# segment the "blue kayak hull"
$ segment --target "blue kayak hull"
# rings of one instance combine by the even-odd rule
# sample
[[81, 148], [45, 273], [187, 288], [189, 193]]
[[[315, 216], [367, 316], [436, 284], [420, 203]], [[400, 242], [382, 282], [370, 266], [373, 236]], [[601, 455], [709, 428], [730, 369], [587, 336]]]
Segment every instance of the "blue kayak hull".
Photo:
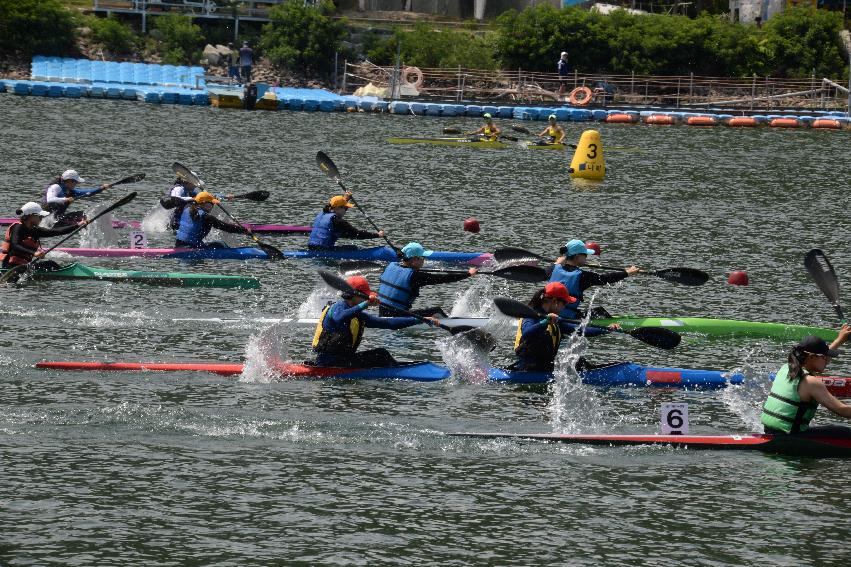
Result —
[[280, 362], [273, 365], [275, 369], [281, 376], [293, 378], [327, 379], [368, 380], [405, 380], [426, 382], [443, 380], [449, 377], [451, 373], [447, 368], [428, 362], [420, 362], [404, 363], [387, 367], [352, 368], [342, 367], [326, 367], [292, 363]]
[[[643, 386], [660, 387], [674, 387], [692, 389], [714, 389], [742, 383], [744, 379], [743, 374], [709, 370], [656, 367], [647, 367], [629, 362], [623, 362], [582, 371], [580, 375], [584, 384], [606, 387]], [[489, 381], [522, 384], [543, 384], [554, 380], [551, 372], [534, 372], [492, 368], [489, 372]]]
[[[398, 259], [396, 252], [385, 245], [384, 247], [376, 247], [352, 249], [310, 250], [283, 251], [284, 256], [291, 258], [304, 259], [315, 258], [345, 260], [358, 260], [388, 262], [392, 262]], [[427, 260], [451, 263], [467, 263], [479, 265], [491, 258], [491, 254], [480, 252], [457, 252], [435, 251]]]

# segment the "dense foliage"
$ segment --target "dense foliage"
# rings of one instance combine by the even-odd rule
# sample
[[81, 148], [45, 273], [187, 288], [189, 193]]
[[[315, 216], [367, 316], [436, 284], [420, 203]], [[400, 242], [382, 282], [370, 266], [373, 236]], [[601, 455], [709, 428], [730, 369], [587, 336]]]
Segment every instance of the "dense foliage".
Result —
[[123, 23], [113, 16], [106, 18], [100, 18], [94, 16], [87, 18], [86, 23], [92, 31], [91, 34], [92, 39], [102, 45], [105, 50], [110, 54], [115, 55], [129, 55], [135, 52], [138, 48], [139, 38], [130, 26]]
[[323, 0], [315, 7], [308, 6], [301, 0], [289, 0], [270, 9], [270, 23], [263, 26], [260, 45], [266, 56], [274, 65], [308, 73], [329, 73], [333, 66], [335, 52], [339, 50], [342, 42], [347, 36], [345, 20], [334, 20], [330, 16], [334, 11], [333, 3], [329, 0]]
[[497, 18], [496, 55], [504, 67], [553, 72], [560, 52], [568, 50], [571, 67], [590, 73], [601, 72], [675, 75], [693, 73], [700, 75], [734, 76], [767, 75], [796, 77], [809, 76], [814, 70], [818, 76], [843, 76], [846, 72], [838, 33], [842, 28], [842, 17], [840, 13], [803, 7], [789, 9], [773, 17], [762, 27], [730, 23], [726, 17], [705, 14], [693, 19], [680, 16], [633, 15], [621, 10], [605, 16], [578, 8], [557, 9], [546, 3], [520, 12], [510, 11]]
[[174, 14], [158, 17], [153, 20], [154, 35], [160, 40], [162, 49], [164, 53], [163, 62], [169, 64], [180, 65], [197, 62], [200, 58], [204, 43], [204, 37], [199, 26], [193, 24], [190, 16]]
[[17, 53], [26, 56], [37, 55], [65, 55], [74, 53], [76, 27], [73, 15], [57, 0], [0, 0], [0, 53], [12, 54]]
[[403, 64], [423, 67], [437, 67], [448, 68], [461, 66], [467, 68], [489, 69], [498, 67], [494, 55], [493, 34], [480, 35], [468, 30], [436, 29], [427, 23], [417, 23], [412, 30], [397, 28], [392, 37], [381, 39], [374, 36], [365, 41], [365, 51], [370, 61], [380, 65], [393, 65], [398, 48]]

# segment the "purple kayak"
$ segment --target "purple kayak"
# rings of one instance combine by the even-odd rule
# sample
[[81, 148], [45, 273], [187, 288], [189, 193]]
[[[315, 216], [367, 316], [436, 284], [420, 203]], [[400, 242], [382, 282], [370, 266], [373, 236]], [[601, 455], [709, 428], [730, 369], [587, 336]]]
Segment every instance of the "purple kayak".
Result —
[[[266, 224], [244, 223], [243, 226], [251, 229], [254, 233], [261, 234], [277, 235], [290, 234], [309, 234], [311, 231], [311, 226], [275, 224]], [[141, 221], [112, 220], [112, 224], [113, 228], [130, 228], [137, 229], [141, 228]], [[18, 218], [0, 218], [0, 225], [10, 225], [18, 221]]]

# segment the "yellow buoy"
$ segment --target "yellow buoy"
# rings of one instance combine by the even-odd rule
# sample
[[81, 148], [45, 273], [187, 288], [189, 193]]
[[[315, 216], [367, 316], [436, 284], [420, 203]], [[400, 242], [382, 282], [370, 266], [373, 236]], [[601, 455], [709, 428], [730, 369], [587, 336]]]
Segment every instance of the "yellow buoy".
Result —
[[586, 179], [591, 180], [603, 180], [605, 173], [605, 163], [602, 143], [600, 133], [595, 130], [587, 130], [583, 132], [576, 150], [571, 161], [569, 172], [572, 178]]

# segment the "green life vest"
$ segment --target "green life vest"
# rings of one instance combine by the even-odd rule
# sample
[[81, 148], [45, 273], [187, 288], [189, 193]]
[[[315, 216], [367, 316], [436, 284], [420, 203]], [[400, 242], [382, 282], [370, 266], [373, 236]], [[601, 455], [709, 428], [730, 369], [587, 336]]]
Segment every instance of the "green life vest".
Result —
[[789, 380], [789, 367], [787, 363], [778, 372], [775, 378], [769, 395], [763, 407], [761, 421], [764, 426], [789, 433], [798, 433], [806, 430], [814, 416], [818, 407], [818, 402], [802, 402], [797, 389], [800, 382], [796, 380]]

